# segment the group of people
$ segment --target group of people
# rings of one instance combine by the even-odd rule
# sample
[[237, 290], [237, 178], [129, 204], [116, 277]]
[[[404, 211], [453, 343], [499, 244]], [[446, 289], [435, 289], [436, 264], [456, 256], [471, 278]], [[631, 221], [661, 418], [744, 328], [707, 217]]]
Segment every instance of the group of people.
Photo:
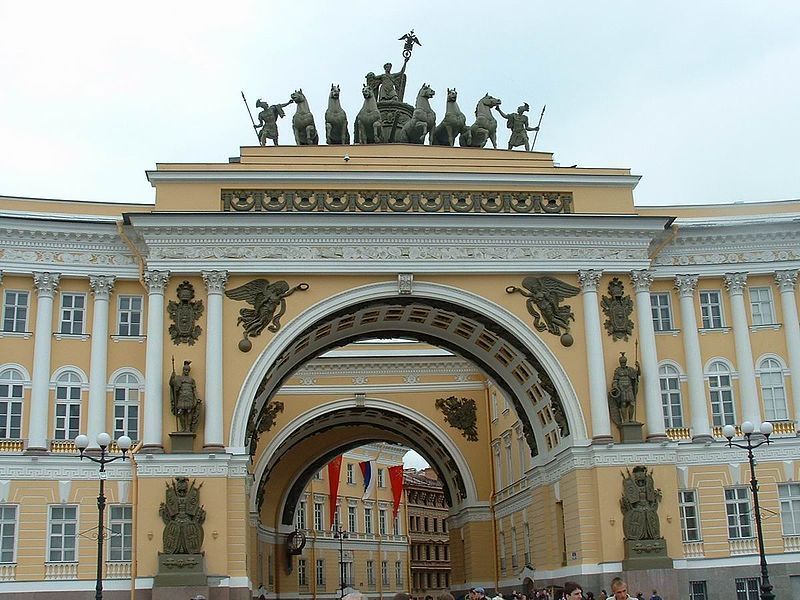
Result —
[[[525, 595], [514, 591], [512, 595], [514, 600], [646, 600], [641, 591], [635, 596], [629, 595], [627, 583], [621, 577], [616, 577], [610, 581], [611, 594], [607, 593], [605, 589], [601, 590], [597, 596], [591, 591], [584, 592], [583, 586], [575, 582], [569, 581], [565, 583], [561, 592], [555, 596], [547, 589], [536, 590], [530, 599]], [[462, 600], [507, 600], [499, 594], [489, 599], [483, 587], [474, 587]], [[367, 600], [367, 597], [359, 592], [353, 592], [344, 596], [343, 600]], [[404, 593], [394, 594], [393, 600], [411, 600], [410, 594]], [[447, 591], [438, 596], [437, 600], [455, 600], [454, 596]], [[654, 588], [648, 600], [663, 600]], [[426, 596], [425, 600], [434, 600], [432, 596]]]

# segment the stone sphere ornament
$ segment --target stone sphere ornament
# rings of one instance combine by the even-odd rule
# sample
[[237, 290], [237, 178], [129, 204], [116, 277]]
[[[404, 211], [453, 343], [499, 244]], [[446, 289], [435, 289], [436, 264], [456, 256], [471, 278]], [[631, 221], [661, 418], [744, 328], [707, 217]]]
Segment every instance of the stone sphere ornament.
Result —
[[249, 352], [252, 348], [252, 342], [246, 337], [239, 341], [238, 346], [239, 350], [244, 353]]
[[560, 339], [561, 343], [564, 347], [568, 347], [572, 346], [574, 342], [574, 338], [573, 337], [570, 333], [566, 332], [561, 335]]

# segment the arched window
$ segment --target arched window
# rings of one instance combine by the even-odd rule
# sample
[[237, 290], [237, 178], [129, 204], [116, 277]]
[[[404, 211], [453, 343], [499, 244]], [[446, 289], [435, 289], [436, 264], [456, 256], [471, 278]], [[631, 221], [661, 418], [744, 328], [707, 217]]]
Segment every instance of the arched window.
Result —
[[80, 426], [81, 394], [81, 377], [73, 371], [65, 371], [59, 375], [56, 384], [55, 425], [54, 440], [72, 440], [79, 434]]
[[21, 423], [24, 377], [18, 370], [9, 368], [0, 372], [0, 438], [7, 439], [19, 439], [21, 435]]
[[666, 429], [683, 427], [682, 403], [681, 396], [679, 370], [671, 364], [664, 364], [659, 367], [659, 376], [664, 424]]
[[114, 440], [125, 434], [134, 441], [139, 440], [139, 396], [141, 384], [137, 377], [132, 373], [122, 373], [115, 378], [113, 383], [114, 403]]
[[724, 362], [716, 361], [709, 366], [707, 375], [709, 386], [713, 423], [714, 426], [722, 426], [735, 423], [734, 401], [731, 380], [731, 373], [729, 368]]
[[782, 367], [778, 360], [771, 358], [766, 358], [761, 362], [759, 367], [761, 392], [764, 408], [765, 419], [769, 421], [779, 421], [788, 420], [788, 412]]

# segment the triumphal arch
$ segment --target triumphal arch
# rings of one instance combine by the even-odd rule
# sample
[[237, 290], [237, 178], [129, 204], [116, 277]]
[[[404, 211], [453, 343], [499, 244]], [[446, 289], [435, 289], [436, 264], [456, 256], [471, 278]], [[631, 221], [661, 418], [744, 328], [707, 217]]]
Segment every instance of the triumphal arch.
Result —
[[[585, 590], [606, 588], [612, 576], [624, 574], [633, 593], [658, 587], [665, 597], [728, 597], [759, 585], [758, 547], [746, 455], [726, 445], [722, 426], [772, 421], [773, 433], [759, 452], [760, 505], [780, 517], [763, 520], [764, 547], [775, 588], [788, 594], [800, 574], [800, 494], [796, 413], [800, 404], [800, 348], [796, 280], [799, 263], [798, 202], [645, 208], [633, 203], [638, 176], [623, 168], [560, 167], [550, 152], [486, 149], [497, 133], [494, 113], [507, 118], [514, 147], [528, 144], [526, 106], [507, 116], [487, 93], [469, 125], [449, 108], [442, 123], [429, 114], [431, 87], [422, 86], [415, 106], [403, 104], [406, 58], [402, 71], [369, 77], [355, 124], [359, 145], [349, 145], [348, 120], [332, 109], [323, 146], [301, 89], [285, 105], [260, 104], [259, 142], [278, 141], [273, 126], [286, 105], [296, 105], [295, 146], [249, 146], [225, 163], [159, 164], [146, 174], [156, 193], [151, 206], [0, 197], [0, 261], [3, 307], [0, 358], [0, 595], [83, 597], [95, 586], [99, 530], [102, 589], [107, 597], [162, 598], [201, 592], [213, 598], [335, 598], [346, 583], [378, 598], [409, 588], [409, 561], [440, 559], [410, 555], [404, 507], [389, 526], [390, 502], [361, 495], [348, 464], [341, 488], [328, 487], [326, 466], [344, 453], [373, 444], [417, 450], [439, 475], [449, 511], [443, 528], [449, 535], [450, 588], [457, 594], [476, 586], [507, 593], [579, 579]], [[131, 449], [102, 475], [107, 502], [97, 529], [97, 464], [80, 458], [74, 437], [87, 432], [89, 456], [122, 456], [119, 441], [98, 448], [98, 432], [132, 438]]]

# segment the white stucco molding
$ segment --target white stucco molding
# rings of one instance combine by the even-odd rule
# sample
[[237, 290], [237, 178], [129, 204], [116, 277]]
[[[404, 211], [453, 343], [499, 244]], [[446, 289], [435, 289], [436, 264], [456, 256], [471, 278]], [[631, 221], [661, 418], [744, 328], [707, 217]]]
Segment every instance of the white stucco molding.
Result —
[[[587, 436], [586, 423], [575, 391], [566, 372], [553, 353], [545, 343], [526, 323], [503, 307], [474, 293], [451, 286], [417, 281], [413, 296], [449, 302], [488, 315], [499, 325], [514, 335], [541, 364], [550, 376], [563, 405], [568, 421], [573, 442], [585, 440]], [[288, 347], [299, 334], [314, 323], [338, 311], [357, 304], [369, 301], [397, 297], [396, 282], [383, 282], [347, 290], [323, 300], [309, 308], [277, 332], [265, 350], [254, 361], [242, 384], [233, 413], [229, 437], [229, 446], [233, 449], [244, 448], [248, 416], [260, 382], [267, 370]], [[527, 417], [532, 424], [538, 423], [538, 416], [529, 404]]]

